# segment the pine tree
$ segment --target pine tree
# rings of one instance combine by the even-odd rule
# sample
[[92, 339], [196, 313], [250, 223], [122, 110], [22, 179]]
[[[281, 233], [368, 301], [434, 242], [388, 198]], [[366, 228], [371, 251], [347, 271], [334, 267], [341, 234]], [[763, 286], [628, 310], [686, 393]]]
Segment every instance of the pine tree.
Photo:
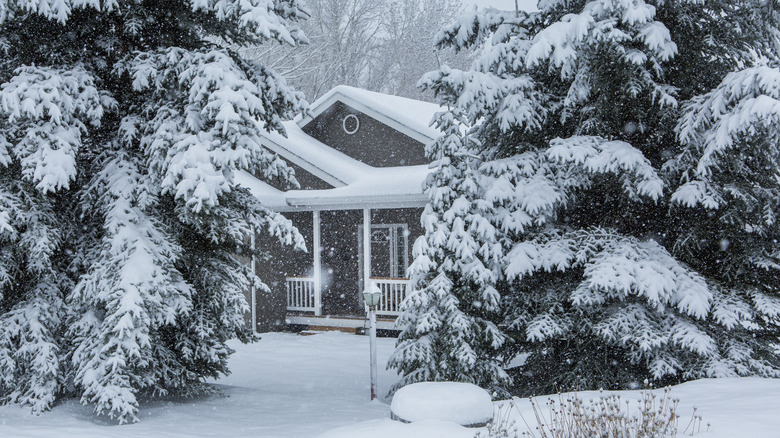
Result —
[[138, 396], [201, 391], [204, 378], [227, 374], [228, 338], [252, 339], [242, 319], [248, 307], [242, 293], [253, 282], [263, 286], [235, 256], [248, 250], [245, 237], [256, 230], [268, 232], [287, 244], [302, 245], [302, 238], [285, 218], [267, 210], [233, 180], [235, 172], [247, 170], [266, 178], [296, 184], [290, 167], [259, 144], [263, 130], [284, 131], [280, 123], [305, 108], [305, 102], [277, 74], [222, 47], [226, 44], [245, 45], [273, 41], [294, 46], [306, 40], [295, 23], [308, 14], [298, 0], [161, 2], [48, 0], [32, 3], [12, 0], [0, 2], [0, 47], [5, 55], [0, 67], [0, 206], [0, 394], [5, 402], [31, 405], [35, 413], [49, 409], [58, 397], [72, 395], [121, 423], [138, 421]]
[[[511, 371], [516, 392], [552, 391], [561, 386], [621, 388], [649, 379], [662, 384], [697, 378], [748, 375], [779, 376], [780, 362], [775, 354], [780, 326], [778, 308], [776, 220], [777, 181], [777, 29], [774, 2], [736, 1], [549, 0], [540, 2], [537, 13], [483, 11], [468, 14], [441, 31], [438, 46], [480, 50], [469, 72], [443, 68], [422, 79], [455, 114], [466, 114], [459, 136], [472, 139], [457, 155], [474, 155], [471, 193], [479, 193], [480, 211], [489, 233], [475, 234], [473, 246], [504, 256], [482, 259], [493, 277], [479, 288], [495, 288], [500, 296], [501, 333], [508, 338], [503, 348], [479, 359], [485, 361], [523, 356], [525, 364]], [[417, 325], [432, 305], [408, 307], [401, 319]], [[412, 381], [409, 364], [424, 357], [410, 355], [390, 363]], [[434, 254], [447, 247], [440, 243], [425, 249]], [[434, 283], [424, 281], [416, 286], [422, 291]], [[433, 206], [437, 192], [428, 191]], [[446, 153], [440, 160], [455, 159]]]
[[415, 289], [403, 303], [404, 312], [396, 324], [405, 327], [398, 339], [398, 347], [389, 360], [389, 366], [400, 370], [405, 377], [394, 388], [418, 381], [465, 381], [500, 390], [509, 380], [496, 357], [506, 339], [494, 323], [499, 309], [499, 295], [493, 286], [495, 274], [489, 267], [488, 259], [501, 254], [492, 254], [490, 244], [481, 242], [494, 233], [481, 212], [479, 186], [473, 162], [475, 158], [468, 152], [476, 146], [469, 144], [469, 137], [460, 137], [460, 131], [464, 117], [454, 111], [442, 114], [437, 123], [446, 134], [428, 147], [427, 154], [438, 167], [425, 182], [431, 201], [425, 209], [422, 220], [426, 235], [418, 239], [414, 246], [415, 260], [410, 269]]

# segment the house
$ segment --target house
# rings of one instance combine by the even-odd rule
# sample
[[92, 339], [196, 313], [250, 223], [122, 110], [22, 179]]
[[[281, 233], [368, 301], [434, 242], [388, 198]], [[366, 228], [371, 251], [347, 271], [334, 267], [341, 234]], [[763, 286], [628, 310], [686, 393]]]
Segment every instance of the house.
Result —
[[427, 198], [422, 189], [424, 179], [430, 171], [423, 148], [440, 134], [428, 124], [441, 109], [438, 105], [339, 85], [312, 104], [310, 114], [285, 123], [286, 137], [276, 133], [266, 134], [263, 144], [286, 160], [295, 171], [301, 189], [285, 191], [245, 173], [238, 174], [238, 183], [247, 188], [270, 209], [281, 212], [294, 223], [305, 238], [308, 252], [294, 251], [271, 242], [256, 242], [268, 250], [271, 258], [256, 261], [255, 270], [271, 290], [270, 295], [252, 290], [247, 298], [252, 307], [251, 322], [257, 330], [279, 329], [287, 325], [352, 328], [364, 327], [366, 314], [361, 292], [373, 281], [382, 289], [383, 298], [378, 310], [378, 328], [390, 329], [409, 288], [406, 272], [411, 258], [411, 247], [416, 237], [422, 234], [420, 217]]

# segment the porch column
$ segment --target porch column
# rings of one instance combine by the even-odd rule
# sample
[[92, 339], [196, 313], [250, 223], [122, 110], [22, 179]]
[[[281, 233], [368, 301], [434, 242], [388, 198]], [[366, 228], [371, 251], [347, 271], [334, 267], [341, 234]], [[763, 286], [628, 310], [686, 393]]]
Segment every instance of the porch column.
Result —
[[320, 316], [322, 313], [321, 288], [321, 244], [320, 221], [320, 210], [313, 210], [313, 265], [314, 293], [314, 310], [315, 316]]
[[363, 245], [363, 262], [364, 284], [363, 291], [370, 291], [370, 279], [371, 253], [370, 249], [371, 247], [371, 231], [370, 208], [363, 208], [363, 240], [362, 238]]

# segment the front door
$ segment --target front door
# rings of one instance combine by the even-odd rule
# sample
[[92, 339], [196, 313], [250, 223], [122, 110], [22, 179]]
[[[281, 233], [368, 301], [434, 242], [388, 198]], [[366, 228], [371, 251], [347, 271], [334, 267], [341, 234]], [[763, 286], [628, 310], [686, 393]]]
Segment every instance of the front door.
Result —
[[[408, 262], [408, 229], [407, 224], [376, 224], [371, 226], [371, 243], [370, 247], [371, 255], [369, 276], [375, 278], [405, 278]], [[359, 224], [358, 241], [358, 256], [360, 276], [363, 280], [363, 227]]]

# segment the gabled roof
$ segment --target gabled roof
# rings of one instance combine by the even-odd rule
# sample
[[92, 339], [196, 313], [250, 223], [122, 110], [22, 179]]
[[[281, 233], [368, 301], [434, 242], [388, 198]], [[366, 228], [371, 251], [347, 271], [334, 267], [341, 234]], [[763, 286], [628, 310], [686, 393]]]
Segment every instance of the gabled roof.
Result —
[[287, 136], [274, 132], [264, 134], [263, 145], [293, 163], [333, 186], [333, 189], [281, 191], [245, 172], [241, 172], [236, 175], [237, 182], [248, 189], [269, 208], [279, 211], [326, 209], [348, 209], [368, 207], [402, 207], [423, 206], [428, 200], [422, 189], [425, 178], [430, 171], [427, 165], [376, 168], [368, 165], [326, 145], [305, 133], [301, 128], [336, 102], [340, 101], [425, 144], [431, 143], [441, 133], [428, 125], [436, 113], [443, 110], [438, 105], [339, 85], [312, 104], [310, 116], [283, 123]]
[[436, 113], [445, 110], [437, 104], [385, 94], [343, 85], [339, 85], [329, 91], [314, 102], [311, 106], [309, 115], [298, 120], [298, 126], [304, 127], [337, 101], [341, 102], [358, 110], [422, 143], [426, 144], [441, 135], [440, 131], [430, 125]]
[[285, 159], [296, 164], [334, 187], [340, 187], [351, 183], [363, 173], [373, 168], [339, 151], [332, 148], [303, 132], [295, 121], [282, 122], [286, 132], [286, 137], [278, 132], [267, 132], [263, 134], [264, 140], [262, 144]]

